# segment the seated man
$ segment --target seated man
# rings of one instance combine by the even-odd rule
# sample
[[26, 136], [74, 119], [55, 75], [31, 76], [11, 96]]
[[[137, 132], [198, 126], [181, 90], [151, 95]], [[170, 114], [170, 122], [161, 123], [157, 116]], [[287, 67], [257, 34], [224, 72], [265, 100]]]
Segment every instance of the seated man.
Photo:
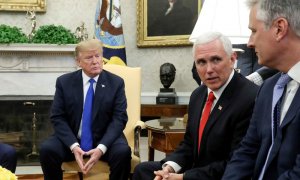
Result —
[[[62, 179], [62, 173], [61, 166], [63, 162], [68, 161], [76, 160], [79, 166], [84, 174], [88, 173], [89, 171], [99, 159], [107, 161], [110, 167], [110, 180], [127, 180], [130, 172], [131, 150], [123, 133], [125, 127], [128, 119], [126, 110], [127, 106], [123, 79], [107, 71], [103, 70], [102, 51], [102, 43], [98, 40], [94, 39], [80, 42], [76, 47], [75, 51], [77, 63], [82, 69], [58, 77], [56, 84], [56, 90], [52, 106], [50, 119], [53, 125], [55, 133], [42, 144], [40, 148], [40, 160], [45, 180], [58, 180]], [[89, 158], [85, 164], [84, 158]]]
[[184, 138], [175, 151], [159, 162], [144, 162], [136, 166], [133, 177], [134, 180], [164, 179], [205, 179], [209, 180], [214, 179], [221, 179], [225, 169], [227, 160], [230, 159], [231, 154], [237, 147], [247, 130], [252, 112], [258, 87], [253, 83], [248, 80], [242, 75], [234, 71], [235, 58], [230, 40], [222, 34], [215, 32], [212, 32], [201, 35], [195, 42], [193, 48], [193, 55], [198, 74], [204, 83], [194, 90], [190, 98], [188, 113], [188, 121]]
[[0, 143], [0, 166], [1, 166], [9, 170], [14, 173], [16, 169], [17, 161], [17, 157], [15, 149], [11, 146], [3, 143]]

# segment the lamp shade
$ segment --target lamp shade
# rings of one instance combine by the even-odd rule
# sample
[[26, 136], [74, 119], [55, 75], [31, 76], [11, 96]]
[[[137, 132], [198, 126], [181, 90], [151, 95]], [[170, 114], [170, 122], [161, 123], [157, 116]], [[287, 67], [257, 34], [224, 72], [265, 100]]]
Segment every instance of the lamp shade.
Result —
[[231, 40], [232, 44], [247, 44], [250, 34], [250, 30], [248, 29], [249, 15], [249, 9], [246, 5], [245, 0], [205, 0], [201, 11], [199, 15], [195, 26], [189, 39], [193, 43], [199, 35], [205, 32], [215, 31], [220, 32], [225, 35]]

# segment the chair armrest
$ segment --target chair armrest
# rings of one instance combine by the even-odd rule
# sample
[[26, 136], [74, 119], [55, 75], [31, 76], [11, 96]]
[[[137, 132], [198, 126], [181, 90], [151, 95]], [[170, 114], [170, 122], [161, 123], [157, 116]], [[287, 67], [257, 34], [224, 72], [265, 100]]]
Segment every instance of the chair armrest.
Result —
[[138, 156], [139, 158], [140, 156], [140, 140], [141, 130], [146, 128], [146, 126], [144, 122], [139, 120], [138, 122], [137, 120], [137, 122], [134, 129], [134, 155]]

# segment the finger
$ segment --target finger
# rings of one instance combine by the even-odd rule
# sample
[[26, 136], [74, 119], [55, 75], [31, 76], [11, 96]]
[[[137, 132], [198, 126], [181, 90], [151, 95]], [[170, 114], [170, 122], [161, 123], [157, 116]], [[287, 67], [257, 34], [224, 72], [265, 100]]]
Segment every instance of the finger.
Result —
[[154, 174], [159, 177], [160, 177], [161, 180], [164, 174], [163, 171], [159, 170], [161, 171], [154, 171]]
[[83, 159], [79, 158], [76, 158], [76, 161], [81, 170], [83, 170], [84, 166], [84, 162]]
[[91, 168], [89, 167], [91, 166], [92, 167], [94, 165], [96, 161], [92, 158], [91, 158], [85, 163], [84, 168], [85, 169]]
[[162, 180], [161, 176], [157, 176], [153, 179], [156, 180]]
[[84, 155], [89, 156], [93, 154], [93, 150], [90, 150], [84, 153], [86, 154]]
[[88, 163], [84, 165], [84, 172], [87, 173], [93, 168], [94, 163]]

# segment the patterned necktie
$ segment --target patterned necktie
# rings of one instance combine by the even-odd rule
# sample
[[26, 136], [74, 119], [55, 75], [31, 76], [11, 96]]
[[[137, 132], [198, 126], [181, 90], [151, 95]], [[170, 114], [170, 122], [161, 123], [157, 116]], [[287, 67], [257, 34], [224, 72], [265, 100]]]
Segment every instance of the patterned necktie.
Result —
[[280, 116], [281, 104], [282, 96], [283, 98], [285, 88], [288, 82], [292, 80], [288, 75], [289, 74], [282, 73], [275, 86], [274, 87], [273, 91], [272, 110], [272, 143], [269, 149], [266, 159], [265, 163], [261, 172], [258, 180], [263, 180], [263, 178], [266, 168], [267, 163], [269, 159], [270, 154], [274, 143], [274, 139], [276, 136], [278, 126], [279, 128], [280, 122]]
[[282, 73], [281, 76], [274, 87], [273, 93], [272, 110], [273, 128], [273, 138], [275, 138], [277, 130], [280, 124], [281, 103], [285, 88], [288, 82], [292, 80], [291, 79], [287, 74]]
[[81, 142], [81, 146], [82, 150], [87, 151], [91, 150], [92, 148], [92, 144], [93, 144], [91, 127], [92, 121], [92, 111], [94, 94], [93, 83], [96, 81], [93, 79], [89, 79], [90, 85], [86, 94], [86, 95], [83, 112], [82, 117], [82, 123]]
[[200, 149], [200, 145], [202, 137], [203, 131], [204, 129], [210, 114], [213, 102], [214, 102], [215, 97], [212, 91], [209, 94], [208, 98], [205, 105], [201, 118], [199, 127], [198, 142], [198, 153]]

